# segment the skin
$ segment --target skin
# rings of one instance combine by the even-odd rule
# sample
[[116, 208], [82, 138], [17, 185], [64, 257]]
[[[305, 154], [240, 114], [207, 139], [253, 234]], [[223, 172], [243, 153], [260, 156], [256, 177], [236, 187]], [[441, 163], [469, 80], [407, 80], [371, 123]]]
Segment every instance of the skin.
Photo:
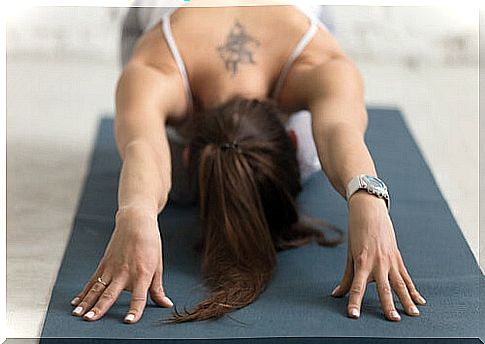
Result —
[[[172, 306], [163, 289], [163, 262], [157, 216], [166, 204], [171, 185], [171, 157], [165, 129], [167, 123], [177, 128], [182, 136], [190, 119], [183, 82], [158, 25], [140, 39], [130, 61], [125, 67], [119, 79], [116, 95], [115, 135], [118, 149], [123, 162], [120, 174], [115, 229], [105, 253], [94, 274], [72, 302], [78, 311], [72, 313], [90, 321], [98, 320], [107, 312], [123, 290], [131, 291], [132, 298], [125, 322], [136, 323], [142, 316], [147, 300], [147, 292], [157, 305], [164, 307]], [[292, 6], [272, 7], [235, 7], [179, 9], [171, 16], [172, 31], [185, 63], [194, 97], [200, 108], [217, 105], [237, 94], [248, 97], [267, 98], [283, 64], [296, 43], [308, 28], [308, 19]], [[377, 176], [376, 169], [364, 140], [367, 121], [362, 77], [356, 66], [327, 31], [320, 29], [291, 68], [277, 100], [281, 109], [289, 114], [307, 108], [312, 114], [312, 129], [322, 167], [334, 188], [344, 197], [346, 186], [352, 177], [362, 173]], [[376, 282], [384, 317], [393, 321], [401, 320], [394, 304], [392, 289], [396, 292], [407, 316], [419, 315], [416, 305], [422, 305], [426, 302], [416, 289], [406, 268], [397, 245], [394, 229], [384, 201], [363, 191], [358, 191], [348, 201], [349, 220], [347, 260], [343, 277], [332, 295], [339, 298], [349, 294], [347, 312], [349, 317], [358, 318], [367, 283]], [[107, 286], [97, 281], [99, 275]], [[189, 151], [183, 154], [188, 160]]]

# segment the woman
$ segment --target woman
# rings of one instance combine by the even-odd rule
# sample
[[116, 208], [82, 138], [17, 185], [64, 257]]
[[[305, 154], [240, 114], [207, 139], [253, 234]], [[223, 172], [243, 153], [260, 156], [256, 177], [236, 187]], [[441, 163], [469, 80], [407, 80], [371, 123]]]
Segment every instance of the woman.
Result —
[[[385, 317], [393, 321], [400, 321], [391, 290], [395, 291], [406, 313], [411, 316], [420, 315], [416, 305], [425, 303], [407, 271], [398, 248], [392, 223], [388, 213], [389, 199], [385, 184], [380, 180], [364, 140], [367, 123], [362, 77], [354, 64], [339, 47], [324, 25], [307, 13], [293, 6], [252, 7], [182, 8], [165, 12], [159, 22], [144, 32], [120, 77], [116, 95], [116, 139], [123, 165], [120, 174], [116, 226], [104, 256], [95, 273], [82, 291], [72, 302], [75, 307], [73, 314], [92, 321], [100, 319], [117, 299], [122, 290], [131, 290], [133, 298], [124, 322], [135, 323], [141, 318], [149, 292], [154, 302], [163, 307], [174, 306], [163, 290], [161, 245], [157, 219], [169, 197], [178, 201], [200, 201], [202, 272], [210, 294], [190, 312], [174, 314], [170, 322], [178, 322], [214, 318], [252, 303], [265, 288], [275, 265], [277, 250], [300, 246], [314, 240], [323, 245], [336, 245], [298, 215], [294, 202], [302, 181], [315, 170], [314, 158], [318, 159], [323, 170], [333, 186], [348, 202], [348, 248], [347, 261], [342, 280], [332, 293], [336, 298], [349, 294], [347, 313], [349, 317], [358, 318], [367, 283], [375, 281]], [[310, 110], [311, 124], [302, 120], [292, 127], [292, 112]], [[303, 144], [313, 134], [316, 149], [313, 157], [310, 146]]]

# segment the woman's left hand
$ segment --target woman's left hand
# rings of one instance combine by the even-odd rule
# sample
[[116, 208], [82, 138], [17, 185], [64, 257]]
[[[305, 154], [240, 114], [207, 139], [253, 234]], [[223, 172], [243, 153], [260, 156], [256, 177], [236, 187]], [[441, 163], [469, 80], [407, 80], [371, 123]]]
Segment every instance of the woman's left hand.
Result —
[[359, 191], [351, 197], [348, 204], [349, 208], [348, 235], [348, 250], [346, 268], [341, 282], [331, 294], [335, 297], [343, 297], [350, 291], [347, 309], [348, 317], [359, 318], [362, 302], [367, 284], [375, 281], [379, 297], [385, 316], [391, 321], [399, 321], [401, 318], [395, 307], [391, 287], [396, 293], [407, 315], [416, 316], [420, 314], [415, 304], [424, 305], [426, 301], [417, 290], [405, 266], [398, 248], [392, 223], [384, 200], [369, 194], [365, 191]]

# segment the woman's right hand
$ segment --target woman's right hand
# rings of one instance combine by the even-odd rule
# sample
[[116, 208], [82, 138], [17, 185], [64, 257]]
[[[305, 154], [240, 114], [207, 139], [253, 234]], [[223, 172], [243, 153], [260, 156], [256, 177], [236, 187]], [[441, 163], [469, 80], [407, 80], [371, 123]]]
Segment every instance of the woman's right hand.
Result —
[[[147, 291], [149, 290], [152, 300], [158, 305], [164, 307], [172, 307], [174, 303], [165, 295], [162, 278], [163, 274], [162, 250], [161, 239], [158, 227], [157, 216], [142, 208], [125, 208], [118, 211], [116, 215], [116, 225], [104, 255], [97, 269], [83, 289], [70, 303], [76, 307], [72, 314], [76, 316], [82, 316], [86, 320], [94, 321], [100, 319], [116, 301], [123, 290], [129, 290], [132, 294], [130, 307], [124, 319], [125, 323], [136, 323], [141, 317], [147, 301]], [[99, 276], [103, 283], [98, 281]]]

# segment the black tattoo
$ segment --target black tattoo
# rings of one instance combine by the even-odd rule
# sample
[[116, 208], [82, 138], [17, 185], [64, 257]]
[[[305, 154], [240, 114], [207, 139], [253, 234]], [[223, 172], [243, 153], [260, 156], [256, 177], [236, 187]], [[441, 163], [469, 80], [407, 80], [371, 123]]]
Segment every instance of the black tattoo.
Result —
[[235, 23], [226, 39], [225, 43], [217, 48], [218, 53], [224, 62], [226, 70], [231, 71], [233, 76], [237, 73], [239, 64], [249, 63], [251, 64], [255, 64], [253, 57], [253, 51], [250, 51], [251, 47], [259, 47], [259, 42], [248, 34], [244, 26], [240, 23], [237, 19]]

